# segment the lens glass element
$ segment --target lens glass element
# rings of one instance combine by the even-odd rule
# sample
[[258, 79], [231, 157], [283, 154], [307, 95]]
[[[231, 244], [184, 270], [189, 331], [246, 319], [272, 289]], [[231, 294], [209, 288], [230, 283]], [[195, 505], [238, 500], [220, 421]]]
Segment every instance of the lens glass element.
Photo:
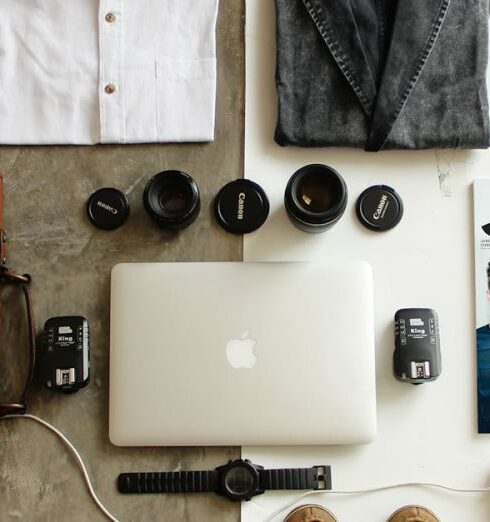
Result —
[[225, 479], [225, 487], [232, 495], [243, 495], [249, 493], [254, 487], [254, 476], [252, 470], [243, 466], [232, 467], [226, 474]]
[[327, 177], [319, 172], [311, 172], [303, 177], [298, 185], [297, 192], [297, 198], [303, 208], [311, 212], [318, 213], [322, 213], [327, 211], [335, 204], [338, 197], [339, 189], [337, 180], [331, 177]]
[[170, 213], [177, 213], [183, 211], [187, 205], [188, 198], [186, 196], [183, 190], [182, 190], [177, 187], [168, 186], [163, 188], [159, 195], [159, 202], [163, 210]]
[[145, 209], [155, 222], [161, 227], [176, 230], [182, 229], [188, 226], [195, 220], [199, 213], [200, 209], [200, 199], [199, 190], [195, 181], [186, 173], [179, 171], [164, 171], [156, 175], [150, 180], [146, 186], [143, 198]]
[[292, 175], [285, 190], [284, 201], [287, 212], [293, 224], [303, 231], [310, 233], [322, 232], [333, 226], [342, 216], [347, 206], [348, 192], [345, 182], [339, 173], [329, 166], [320, 164], [310, 164], [301, 168]]

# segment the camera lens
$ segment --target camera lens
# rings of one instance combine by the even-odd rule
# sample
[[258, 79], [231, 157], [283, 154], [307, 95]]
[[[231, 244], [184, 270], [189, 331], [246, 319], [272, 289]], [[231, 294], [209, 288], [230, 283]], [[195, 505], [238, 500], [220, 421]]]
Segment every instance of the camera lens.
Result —
[[173, 230], [179, 230], [185, 228], [194, 222], [198, 215], [200, 210], [200, 198], [198, 186], [193, 178], [187, 174], [181, 171], [170, 170], [158, 173], [150, 180], [146, 186], [143, 197], [144, 206], [147, 212], [150, 216], [160, 227]]
[[287, 185], [284, 199], [287, 212], [293, 224], [303, 231], [310, 233], [316, 233], [325, 231], [338, 221], [344, 213], [347, 203], [347, 187], [341, 175], [332, 168], [321, 164], [312, 164], [303, 167], [293, 174]]

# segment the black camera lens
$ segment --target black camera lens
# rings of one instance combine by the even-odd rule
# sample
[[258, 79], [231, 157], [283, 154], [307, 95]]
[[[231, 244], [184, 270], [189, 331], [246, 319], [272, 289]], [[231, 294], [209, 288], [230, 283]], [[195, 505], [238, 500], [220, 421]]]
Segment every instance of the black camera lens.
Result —
[[160, 227], [172, 230], [179, 230], [185, 228], [194, 222], [200, 211], [200, 196], [198, 187], [194, 179], [183, 171], [170, 170], [158, 173], [150, 180], [146, 186], [143, 197], [144, 206], [147, 212], [150, 216]]
[[284, 199], [287, 212], [293, 224], [303, 231], [310, 233], [323, 232], [335, 224], [341, 217], [346, 209], [348, 193], [345, 182], [339, 173], [332, 168], [321, 164], [311, 164], [303, 167], [293, 174], [287, 185]]

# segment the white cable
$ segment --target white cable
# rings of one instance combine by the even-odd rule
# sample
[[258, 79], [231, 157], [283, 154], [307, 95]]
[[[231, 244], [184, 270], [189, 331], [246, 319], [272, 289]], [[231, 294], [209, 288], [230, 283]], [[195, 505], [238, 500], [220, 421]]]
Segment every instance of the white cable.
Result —
[[295, 500], [290, 502], [274, 512], [265, 519], [264, 522], [269, 522], [286, 510], [294, 506], [298, 502], [308, 496], [322, 494], [342, 494], [346, 495], [365, 494], [388, 490], [406, 487], [428, 487], [441, 489], [452, 492], [459, 493], [481, 493], [490, 492], [490, 487], [471, 489], [464, 489], [452, 487], [436, 483], [422, 482], [411, 482], [409, 483], [403, 483], [381, 486], [359, 490], [332, 490], [310, 491], [299, 496]]
[[[328, 494], [326, 495], [339, 494], [349, 495], [358, 494], [365, 494], [406, 487], [431, 487], [457, 493], [481, 493], [490, 492], [490, 487], [470, 489], [457, 488], [436, 483], [424, 482], [410, 482], [381, 486], [358, 490], [335, 490], [309, 491], [299, 496], [294, 500], [283, 506], [267, 517], [264, 522], [268, 522], [273, 520], [277, 516], [303, 499], [311, 495]], [[14, 414], [3, 417], [4, 419], [9, 418], [26, 418], [34, 421], [44, 426], [53, 433], [66, 445], [73, 455], [81, 471], [90, 495], [98, 507], [108, 519], [114, 522], [120, 522], [104, 506], [97, 496], [94, 490], [86, 467], [80, 455], [76, 449], [66, 436], [53, 426], [39, 417], [28, 414], [22, 415]]]
[[108, 519], [114, 522], [119, 522], [119, 520], [112, 515], [104, 506], [97, 496], [92, 485], [87, 469], [80, 455], [76, 449], [63, 433], [42, 419], [36, 416], [28, 414], [23, 415], [17, 414], [4, 416], [3, 419], [12, 418], [23, 418], [32, 420], [44, 426], [58, 437], [72, 453], [81, 471], [90, 495], [98, 507]]

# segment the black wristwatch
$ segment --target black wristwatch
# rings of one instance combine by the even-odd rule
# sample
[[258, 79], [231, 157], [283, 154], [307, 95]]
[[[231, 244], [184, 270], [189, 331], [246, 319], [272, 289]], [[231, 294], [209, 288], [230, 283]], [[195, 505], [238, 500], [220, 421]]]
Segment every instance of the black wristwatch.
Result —
[[322, 465], [309, 468], [289, 469], [272, 469], [268, 470], [247, 460], [239, 459], [217, 468], [213, 471], [188, 471], [144, 473], [128, 473], [120, 474], [118, 478], [118, 490], [122, 493], [178, 493], [213, 492], [235, 501], [249, 500], [254, 496], [261, 494], [268, 490], [331, 490], [331, 467]]

